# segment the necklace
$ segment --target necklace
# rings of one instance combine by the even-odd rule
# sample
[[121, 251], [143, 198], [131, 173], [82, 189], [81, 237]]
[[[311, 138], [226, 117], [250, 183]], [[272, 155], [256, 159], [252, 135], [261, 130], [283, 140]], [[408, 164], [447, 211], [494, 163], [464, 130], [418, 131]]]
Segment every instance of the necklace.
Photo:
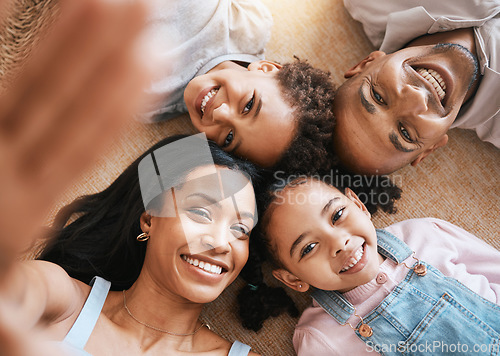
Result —
[[191, 333], [176, 333], [165, 330], [152, 326], [137, 319], [130, 311], [127, 306], [126, 301], [125, 290], [123, 290], [123, 297], [124, 307], [129, 315], [137, 322], [140, 324], [145, 326], [151, 329], [164, 333], [175, 336], [190, 336], [196, 334], [201, 328], [205, 326], [209, 329], [211, 328], [208, 325], [203, 322], [201, 324], [198, 328]]

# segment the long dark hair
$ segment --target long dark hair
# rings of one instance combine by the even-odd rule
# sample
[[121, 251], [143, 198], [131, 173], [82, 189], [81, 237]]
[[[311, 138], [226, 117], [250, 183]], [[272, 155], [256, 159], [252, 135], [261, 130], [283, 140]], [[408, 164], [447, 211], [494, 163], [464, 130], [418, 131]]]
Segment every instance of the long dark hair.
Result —
[[[128, 166], [120, 176], [106, 189], [99, 193], [80, 197], [60, 210], [54, 220], [51, 230], [51, 240], [38, 259], [54, 262], [63, 268], [69, 275], [87, 284], [95, 276], [100, 276], [110, 281], [112, 290], [129, 289], [139, 275], [143, 264], [146, 250], [146, 243], [138, 243], [136, 237], [142, 233], [140, 226], [140, 216], [145, 210], [141, 194], [138, 170], [139, 162], [146, 156], [165, 145], [186, 137], [184, 134], [165, 138], [153, 146]], [[258, 169], [251, 163], [231, 156], [209, 140], [209, 147], [214, 164], [243, 172], [254, 182], [259, 179]], [[182, 180], [189, 171], [204, 164], [198, 159], [180, 156], [183, 169], [179, 174], [178, 180]], [[71, 218], [76, 219], [68, 224]]]

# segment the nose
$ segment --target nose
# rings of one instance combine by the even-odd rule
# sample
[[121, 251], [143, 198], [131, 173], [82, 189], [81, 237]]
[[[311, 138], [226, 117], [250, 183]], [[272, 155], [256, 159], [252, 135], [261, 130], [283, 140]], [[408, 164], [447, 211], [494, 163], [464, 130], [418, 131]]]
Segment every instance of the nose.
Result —
[[343, 251], [345, 251], [350, 240], [350, 235], [346, 233], [342, 233], [342, 234], [336, 236], [332, 236], [330, 240], [331, 241], [330, 252], [330, 253], [332, 257], [336, 257], [338, 255]]
[[401, 90], [400, 103], [398, 107], [398, 115], [403, 116], [415, 117], [423, 114], [428, 111], [428, 100], [430, 93], [424, 88], [419, 87], [408, 84], [405, 84]]
[[222, 103], [221, 105], [213, 110], [212, 120], [214, 124], [226, 124], [231, 123], [234, 119], [234, 113], [231, 112], [231, 110], [230, 106], [226, 103]]
[[203, 235], [201, 239], [201, 244], [204, 251], [212, 251], [218, 254], [225, 254], [229, 252], [231, 248], [230, 246], [231, 236], [234, 240], [234, 237], [229, 232], [219, 231], [213, 231], [210, 233]]
[[222, 103], [221, 105], [213, 110], [211, 117], [205, 117], [201, 120], [200, 127], [197, 127], [200, 131], [205, 133], [208, 139], [217, 141], [222, 130], [229, 127], [234, 128], [234, 116], [231, 112], [230, 106], [226, 103]]

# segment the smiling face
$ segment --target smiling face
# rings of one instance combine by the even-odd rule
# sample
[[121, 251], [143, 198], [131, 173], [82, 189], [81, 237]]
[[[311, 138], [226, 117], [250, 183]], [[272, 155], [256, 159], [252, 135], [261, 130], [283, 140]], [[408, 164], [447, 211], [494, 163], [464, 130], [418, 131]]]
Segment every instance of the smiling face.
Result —
[[281, 66], [271, 62], [261, 61], [250, 64], [248, 69], [231, 62], [224, 62], [206, 74], [195, 78], [188, 85], [184, 93], [184, 97], [192, 123], [196, 129], [206, 134], [207, 138], [213, 140], [226, 151], [248, 159], [264, 167], [268, 167], [275, 164], [293, 140], [296, 125], [291, 106], [287, 104], [283, 98], [275, 75]]
[[409, 47], [388, 55], [382, 52], [374, 52], [363, 61], [346, 73], [346, 77], [352, 77], [338, 89], [334, 104], [334, 111], [337, 121], [334, 133], [334, 148], [342, 163], [355, 172], [369, 174], [384, 174], [392, 172], [410, 163], [416, 164], [436, 149], [446, 144], [448, 138], [446, 133], [455, 119], [475, 77], [476, 63], [471, 53], [461, 45], [446, 45]]
[[[255, 198], [251, 182], [240, 173], [224, 168], [217, 168], [214, 174], [214, 167], [205, 166], [197, 169], [188, 175], [184, 184], [174, 190], [174, 194], [165, 194], [165, 209], [173, 210], [173, 214], [160, 214], [164, 216], [176, 216], [171, 218], [143, 215], [141, 222], [142, 228], [150, 234], [144, 267], [153, 279], [168, 290], [184, 299], [197, 303], [206, 303], [215, 300], [228, 285], [234, 281], [247, 261], [248, 255], [249, 234], [255, 223]], [[232, 185], [236, 184], [238, 188], [237, 193]], [[245, 180], [247, 184], [240, 184]]]
[[266, 231], [280, 261], [285, 268], [272, 271], [275, 277], [290, 287], [299, 291], [307, 291], [308, 285], [327, 290], [346, 291], [372, 280], [377, 274], [380, 261], [380, 257], [377, 251], [377, 243], [376, 232], [366, 208], [352, 191], [347, 190], [347, 195], [342, 194], [339, 190], [317, 180], [307, 180], [306, 182], [295, 187], [285, 189], [273, 204]]

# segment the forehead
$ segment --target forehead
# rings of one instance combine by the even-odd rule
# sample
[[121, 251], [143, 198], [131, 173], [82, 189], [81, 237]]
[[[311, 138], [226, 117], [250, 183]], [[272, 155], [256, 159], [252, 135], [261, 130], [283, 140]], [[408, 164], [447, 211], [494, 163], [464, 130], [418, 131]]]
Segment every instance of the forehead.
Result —
[[240, 131], [243, 135], [243, 141], [236, 153], [240, 156], [244, 157], [264, 167], [269, 167], [275, 164], [289, 147], [296, 135], [296, 130], [297, 124], [293, 115], [291, 108], [287, 106], [280, 110], [276, 110], [280, 106], [269, 102], [264, 104], [269, 110], [263, 109], [257, 122], [253, 127], [241, 128]]
[[[228, 168], [211, 165], [207, 165], [195, 169], [186, 176], [185, 182], [175, 188], [176, 192], [183, 196], [196, 192], [206, 194], [216, 202], [219, 202], [230, 198], [237, 201], [239, 196], [243, 202], [247, 202], [254, 203], [254, 196], [252, 182], [247, 176], [240, 171], [232, 170]], [[249, 194], [252, 199], [248, 199]]]
[[291, 213], [300, 214], [303, 216], [308, 216], [321, 213], [321, 211], [328, 202], [334, 197], [344, 198], [345, 197], [339, 190], [332, 186], [315, 179], [310, 179], [298, 185], [286, 187], [284, 190], [278, 193], [272, 207], [273, 211], [273, 219], [280, 223], [286, 220], [293, 220], [299, 224], [303, 224], [303, 220], [291, 215]]

